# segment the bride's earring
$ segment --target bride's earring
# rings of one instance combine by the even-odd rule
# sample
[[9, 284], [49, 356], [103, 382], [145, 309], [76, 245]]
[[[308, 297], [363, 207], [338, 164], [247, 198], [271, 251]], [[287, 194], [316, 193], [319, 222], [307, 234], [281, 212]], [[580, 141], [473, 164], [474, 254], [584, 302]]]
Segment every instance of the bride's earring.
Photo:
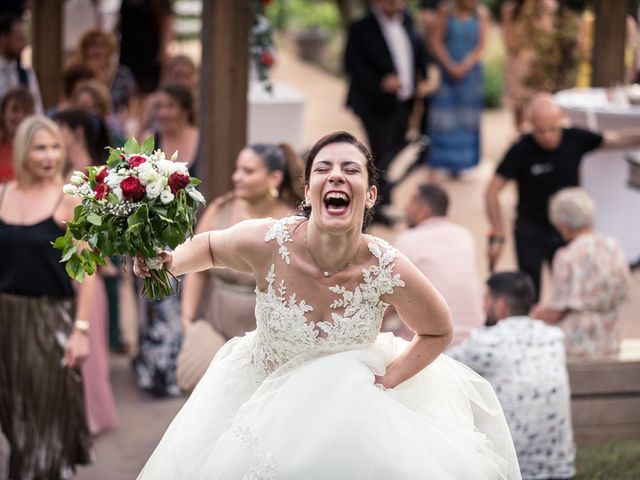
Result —
[[311, 204], [309, 200], [309, 199], [305, 199], [303, 203], [303, 207], [309, 208], [310, 206], [311, 208]]

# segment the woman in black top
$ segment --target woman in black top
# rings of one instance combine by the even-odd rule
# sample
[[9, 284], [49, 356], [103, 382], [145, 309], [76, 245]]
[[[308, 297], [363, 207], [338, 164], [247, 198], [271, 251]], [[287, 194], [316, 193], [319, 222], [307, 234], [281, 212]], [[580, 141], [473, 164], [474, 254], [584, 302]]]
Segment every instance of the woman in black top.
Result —
[[71, 220], [79, 199], [62, 194], [65, 147], [58, 127], [50, 120], [40, 115], [25, 120], [18, 129], [13, 144], [16, 180], [0, 186], [0, 426], [11, 447], [9, 479], [66, 479], [72, 477], [75, 465], [89, 463], [91, 442], [86, 422], [79, 366], [88, 354], [88, 318], [95, 280], [90, 277], [75, 291], [60, 259], [60, 253], [52, 248], [51, 242], [64, 233], [64, 223]]

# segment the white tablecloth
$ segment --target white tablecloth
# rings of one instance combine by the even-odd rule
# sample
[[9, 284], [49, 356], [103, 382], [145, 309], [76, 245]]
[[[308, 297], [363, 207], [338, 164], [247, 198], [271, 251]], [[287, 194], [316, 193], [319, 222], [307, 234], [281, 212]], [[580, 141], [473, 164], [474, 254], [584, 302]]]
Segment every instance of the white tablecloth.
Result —
[[289, 143], [298, 153], [305, 147], [303, 134], [305, 97], [301, 92], [292, 86], [284, 82], [273, 82], [273, 93], [267, 93], [257, 81], [249, 84], [248, 99], [248, 122], [247, 135], [249, 144], [258, 143]]
[[[597, 209], [595, 227], [599, 231], [617, 238], [630, 262], [640, 259], [640, 191], [628, 185], [629, 167], [626, 160], [627, 150], [606, 150], [598, 149], [593, 153], [586, 155], [582, 163], [580, 175], [582, 184], [595, 201]], [[598, 131], [615, 130], [634, 128], [640, 129], [640, 106], [629, 105], [621, 95], [614, 95], [614, 101], [609, 100], [605, 89], [574, 89], [562, 91], [556, 94], [555, 99], [571, 120], [573, 125]]]

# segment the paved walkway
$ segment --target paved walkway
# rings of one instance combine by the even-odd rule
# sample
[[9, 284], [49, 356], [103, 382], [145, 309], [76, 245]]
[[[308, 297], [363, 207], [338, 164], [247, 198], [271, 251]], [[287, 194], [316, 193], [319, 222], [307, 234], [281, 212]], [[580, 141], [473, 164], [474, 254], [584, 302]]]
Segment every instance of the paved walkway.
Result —
[[[136, 388], [127, 358], [113, 355], [111, 363], [112, 379], [121, 420], [119, 428], [98, 438], [96, 442], [97, 461], [95, 465], [81, 469], [77, 478], [81, 480], [128, 480], [135, 477], [152, 451], [166, 427], [183, 403], [184, 399], [155, 399]], [[309, 146], [323, 134], [337, 130], [347, 130], [363, 138], [363, 132], [356, 118], [342, 107], [346, 93], [345, 83], [315, 67], [298, 61], [291, 55], [285, 52], [280, 54], [273, 76], [275, 80], [288, 81], [307, 96], [304, 125], [305, 141]], [[451, 217], [471, 229], [475, 236], [479, 251], [484, 252], [484, 236], [488, 229], [484, 214], [482, 197], [484, 188], [498, 160], [514, 136], [509, 113], [504, 110], [486, 111], [483, 117], [483, 161], [476, 170], [455, 181], [444, 180], [443, 185], [452, 198]], [[623, 310], [623, 332], [626, 337], [640, 337], [640, 274], [635, 274], [632, 298]], [[394, 208], [400, 209], [412, 188], [424, 178], [425, 172], [418, 169], [394, 194]], [[512, 223], [516, 192], [509, 188], [502, 197], [503, 205], [508, 221]], [[510, 238], [504, 255], [497, 269], [507, 269], [515, 266], [512, 244]], [[375, 232], [391, 240], [396, 231], [380, 229]], [[480, 258], [480, 273], [484, 277], [487, 271], [485, 258]]]

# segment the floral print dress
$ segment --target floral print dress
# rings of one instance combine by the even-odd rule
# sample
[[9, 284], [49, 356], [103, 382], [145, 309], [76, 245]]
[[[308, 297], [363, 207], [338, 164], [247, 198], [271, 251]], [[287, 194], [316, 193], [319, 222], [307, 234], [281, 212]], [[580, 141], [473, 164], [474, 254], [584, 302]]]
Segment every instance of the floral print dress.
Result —
[[581, 234], [567, 246], [559, 250], [554, 258], [552, 271], [553, 285], [553, 293], [552, 308], [569, 311], [558, 325], [565, 331], [568, 356], [592, 357], [609, 354], [616, 354], [619, 350], [619, 334], [618, 311], [626, 296], [629, 284], [629, 269], [623, 252], [615, 239], [598, 233]]

